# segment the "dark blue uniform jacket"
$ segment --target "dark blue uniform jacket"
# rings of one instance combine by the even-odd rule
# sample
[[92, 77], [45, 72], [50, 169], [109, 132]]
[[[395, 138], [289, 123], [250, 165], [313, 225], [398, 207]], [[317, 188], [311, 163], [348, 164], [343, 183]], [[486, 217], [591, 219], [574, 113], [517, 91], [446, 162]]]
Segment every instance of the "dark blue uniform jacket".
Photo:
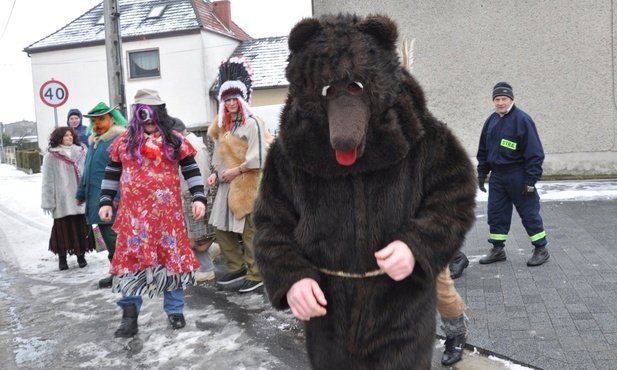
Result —
[[490, 171], [505, 173], [525, 169], [525, 185], [533, 185], [540, 180], [542, 173], [542, 165], [545, 157], [541, 142], [534, 122], [528, 114], [513, 105], [512, 109], [502, 117], [496, 112], [490, 115], [484, 124], [481, 135], [477, 154], [478, 164], [478, 178], [486, 178]]

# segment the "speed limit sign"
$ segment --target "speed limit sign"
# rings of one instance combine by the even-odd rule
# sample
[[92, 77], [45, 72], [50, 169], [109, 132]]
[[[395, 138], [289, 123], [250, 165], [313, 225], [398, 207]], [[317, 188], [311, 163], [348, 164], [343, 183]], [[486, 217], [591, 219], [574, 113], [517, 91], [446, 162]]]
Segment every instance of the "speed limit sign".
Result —
[[55, 108], [60, 106], [64, 104], [68, 99], [69, 93], [67, 88], [62, 82], [55, 80], [49, 80], [42, 85], [40, 89], [40, 97], [43, 102], [47, 105]]

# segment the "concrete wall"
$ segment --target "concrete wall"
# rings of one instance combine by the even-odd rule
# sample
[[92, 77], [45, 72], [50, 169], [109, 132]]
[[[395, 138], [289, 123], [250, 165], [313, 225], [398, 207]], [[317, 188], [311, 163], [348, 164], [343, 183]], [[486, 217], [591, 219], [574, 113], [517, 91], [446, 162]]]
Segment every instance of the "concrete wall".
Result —
[[617, 128], [615, 88], [615, 39], [613, 1], [537, 0], [520, 0], [508, 2], [489, 0], [450, 1], [446, 0], [410, 1], [386, 0], [377, 2], [366, 0], [313, 0], [313, 11], [316, 17], [324, 13], [354, 12], [361, 15], [376, 13], [388, 15], [398, 23], [400, 36], [415, 40], [413, 73], [424, 88], [431, 112], [450, 126], [461, 140], [471, 156], [475, 156], [480, 132], [484, 121], [492, 111], [491, 91], [496, 82], [507, 81], [513, 86], [517, 106], [529, 113], [536, 123], [546, 154], [544, 169], [545, 175], [617, 175]]

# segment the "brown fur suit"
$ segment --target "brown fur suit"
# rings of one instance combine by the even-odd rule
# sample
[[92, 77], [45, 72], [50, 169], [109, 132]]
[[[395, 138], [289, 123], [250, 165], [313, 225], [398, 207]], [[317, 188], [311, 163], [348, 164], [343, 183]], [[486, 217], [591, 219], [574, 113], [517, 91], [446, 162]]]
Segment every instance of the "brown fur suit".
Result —
[[[401, 65], [395, 47], [398, 35], [396, 25], [387, 17], [374, 15], [363, 18], [353, 15], [341, 14], [301, 20], [292, 30], [289, 37], [290, 53], [286, 76], [290, 84], [288, 97], [281, 116], [280, 134], [269, 151], [253, 215], [255, 225], [254, 252], [269, 297], [275, 309], [289, 308], [286, 294], [295, 283], [304, 278], [314, 279], [325, 294], [327, 315], [306, 321], [306, 345], [314, 369], [430, 369], [435, 336], [435, 278], [447, 265], [475, 220], [475, 172], [467, 154], [448, 128], [428, 111], [422, 88]], [[404, 241], [417, 261], [412, 274], [401, 281], [395, 281], [387, 275], [366, 274], [379, 268], [374, 253], [395, 240]], [[324, 269], [366, 277], [342, 277], [324, 273]]]
[[[239, 220], [252, 212], [255, 199], [257, 195], [257, 189], [261, 171], [247, 171], [234, 179], [231, 183], [228, 198], [228, 204], [235, 218]], [[246, 141], [231, 134], [223, 128], [218, 126], [218, 116], [216, 116], [208, 129], [208, 135], [218, 142], [218, 147], [219, 155], [225, 166], [228, 169], [241, 165], [245, 160], [248, 145]], [[266, 128], [265, 134], [266, 136], [266, 142], [269, 144], [273, 141], [272, 136]], [[263, 125], [265, 130], [265, 123], [261, 117], [254, 117], [258, 123]]]

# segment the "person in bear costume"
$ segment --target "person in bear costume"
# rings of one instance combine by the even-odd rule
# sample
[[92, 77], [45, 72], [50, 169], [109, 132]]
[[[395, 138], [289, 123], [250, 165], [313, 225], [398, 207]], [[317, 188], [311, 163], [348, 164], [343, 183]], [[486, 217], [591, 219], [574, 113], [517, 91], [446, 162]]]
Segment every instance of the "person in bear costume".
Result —
[[449, 129], [428, 111], [424, 94], [419, 84], [402, 66], [395, 46], [398, 36], [396, 24], [386, 16], [339, 14], [304, 19], [294, 26], [288, 38], [290, 53], [286, 69], [289, 91], [281, 116], [280, 131], [268, 154], [254, 211], [254, 253], [268, 296], [274, 308], [282, 310], [290, 308], [296, 318], [305, 322], [306, 348], [313, 369], [430, 369], [436, 330], [436, 277], [450, 262], [475, 220], [475, 172], [468, 155]]

